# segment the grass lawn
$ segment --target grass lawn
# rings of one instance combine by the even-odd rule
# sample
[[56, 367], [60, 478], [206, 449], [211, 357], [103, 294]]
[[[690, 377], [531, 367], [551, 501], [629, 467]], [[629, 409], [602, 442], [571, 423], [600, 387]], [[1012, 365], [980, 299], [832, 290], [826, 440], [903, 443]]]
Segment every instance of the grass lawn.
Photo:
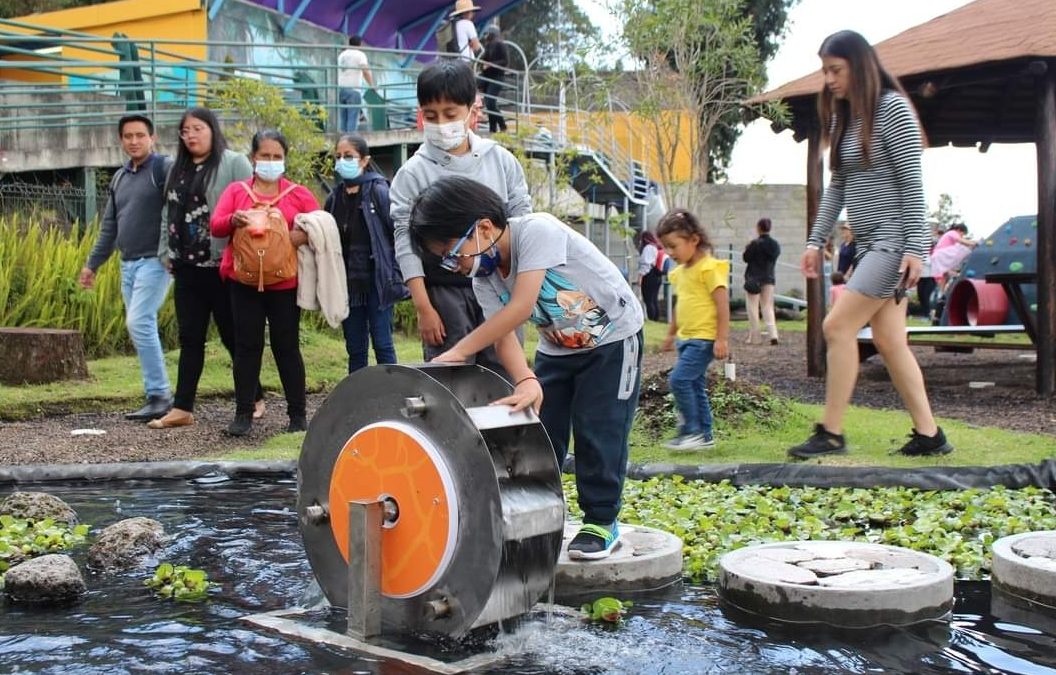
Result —
[[[887, 454], [890, 449], [903, 443], [911, 422], [904, 412], [851, 407], [846, 425], [852, 430], [850, 455], [819, 460], [827, 464], [900, 466], [977, 465], [1034, 462], [1054, 455], [1052, 437], [1004, 431], [951, 420], [939, 421], [958, 450], [943, 458], [913, 459]], [[786, 412], [781, 424], [769, 425], [751, 421], [731, 428], [720, 419], [717, 426], [718, 448], [706, 452], [672, 453], [662, 447], [663, 438], [655, 439], [638, 427], [632, 435], [631, 459], [635, 462], [716, 463], [768, 463], [785, 461], [785, 449], [807, 438], [814, 421], [820, 418], [820, 406], [781, 400]], [[139, 402], [142, 396], [136, 356], [120, 356], [89, 361], [90, 380], [18, 387], [0, 386], [0, 419], [18, 419], [40, 414], [124, 409]], [[347, 361], [340, 333], [303, 330], [301, 338], [309, 391], [326, 391], [344, 377]], [[208, 345], [206, 364], [199, 390], [204, 396], [230, 396], [232, 392], [230, 358], [216, 339]], [[291, 459], [297, 456], [304, 434], [282, 434], [269, 438], [262, 446], [235, 451], [213, 458], [228, 459]], [[399, 362], [410, 363], [421, 361], [420, 345], [416, 339], [398, 335], [396, 343]], [[646, 351], [657, 351], [667, 331], [664, 324], [649, 322], [646, 327]], [[262, 379], [265, 387], [273, 392], [281, 389], [270, 351], [265, 351]], [[804, 321], [784, 321], [780, 327], [782, 331], [803, 331], [806, 325]], [[165, 354], [171, 379], [175, 380], [178, 351]], [[528, 330], [525, 352], [531, 356], [538, 341], [534, 330]], [[747, 329], [747, 322], [733, 322], [734, 331]]]

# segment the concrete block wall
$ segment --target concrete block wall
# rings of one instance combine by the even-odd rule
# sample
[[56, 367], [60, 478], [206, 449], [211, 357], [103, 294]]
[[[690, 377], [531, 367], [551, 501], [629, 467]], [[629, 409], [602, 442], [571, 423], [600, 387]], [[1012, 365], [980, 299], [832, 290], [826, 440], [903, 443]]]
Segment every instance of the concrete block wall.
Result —
[[734, 264], [734, 297], [742, 297], [743, 264], [740, 256], [749, 241], [755, 237], [755, 224], [761, 217], [770, 217], [773, 226], [772, 235], [782, 247], [782, 255], [778, 262], [776, 290], [780, 294], [786, 294], [793, 289], [804, 290], [805, 286], [799, 270], [799, 260], [806, 238], [806, 189], [805, 185], [779, 184], [708, 184], [690, 187], [679, 186], [670, 197], [671, 205], [688, 208], [700, 218], [713, 242], [718, 255], [723, 256], [732, 249]]

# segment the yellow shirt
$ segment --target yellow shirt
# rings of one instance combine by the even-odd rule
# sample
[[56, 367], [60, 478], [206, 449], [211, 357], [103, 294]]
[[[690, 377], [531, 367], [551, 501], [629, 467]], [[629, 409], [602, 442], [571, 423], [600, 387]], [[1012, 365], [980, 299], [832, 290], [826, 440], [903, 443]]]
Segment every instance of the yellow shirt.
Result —
[[681, 264], [669, 272], [669, 280], [678, 299], [676, 313], [679, 339], [698, 339], [714, 341], [717, 337], [718, 325], [717, 307], [711, 295], [716, 288], [726, 288], [728, 284], [729, 262], [706, 255], [690, 267]]

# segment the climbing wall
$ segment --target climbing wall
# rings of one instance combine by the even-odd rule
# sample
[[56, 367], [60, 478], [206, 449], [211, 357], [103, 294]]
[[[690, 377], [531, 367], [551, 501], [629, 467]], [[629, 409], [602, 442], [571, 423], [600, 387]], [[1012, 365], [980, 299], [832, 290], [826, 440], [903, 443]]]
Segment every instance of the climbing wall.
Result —
[[[964, 262], [957, 282], [964, 278], [983, 280], [987, 274], [1004, 273], [1037, 273], [1037, 220], [1035, 215], [1013, 217], [986, 236]], [[1032, 311], [1037, 312], [1037, 288], [1035, 283], [1023, 286], [1024, 296]], [[1015, 324], [1021, 323], [1010, 306], [1004, 323]], [[949, 325], [948, 306], [941, 323]]]

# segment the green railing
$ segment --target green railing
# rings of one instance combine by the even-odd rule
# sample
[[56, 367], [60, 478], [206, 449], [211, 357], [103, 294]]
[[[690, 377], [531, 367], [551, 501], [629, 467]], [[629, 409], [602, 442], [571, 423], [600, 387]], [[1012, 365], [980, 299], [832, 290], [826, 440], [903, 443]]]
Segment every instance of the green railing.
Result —
[[[280, 43], [265, 45], [225, 41], [135, 40], [125, 37], [107, 38], [83, 33], [56, 30], [0, 19], [0, 66], [5, 74], [0, 102], [0, 131], [43, 130], [81, 126], [112, 125], [120, 115], [135, 109], [149, 114], [160, 126], [175, 122], [187, 106], [209, 104], [211, 87], [225, 78], [248, 78], [265, 81], [281, 89], [285, 101], [295, 105], [310, 102], [327, 110], [327, 131], [337, 131], [340, 110], [337, 57], [345, 46]], [[376, 131], [414, 127], [416, 123], [415, 79], [423, 63], [441, 56], [434, 52], [365, 48], [376, 85], [367, 89], [362, 106], [369, 122], [360, 128]], [[506, 96], [499, 96], [501, 109], [516, 124], [527, 115], [527, 77], [523, 71], [505, 70]], [[207, 53], [207, 59], [193, 59], [182, 53], [192, 47]], [[236, 60], [230, 54], [262, 54], [264, 59]]]

